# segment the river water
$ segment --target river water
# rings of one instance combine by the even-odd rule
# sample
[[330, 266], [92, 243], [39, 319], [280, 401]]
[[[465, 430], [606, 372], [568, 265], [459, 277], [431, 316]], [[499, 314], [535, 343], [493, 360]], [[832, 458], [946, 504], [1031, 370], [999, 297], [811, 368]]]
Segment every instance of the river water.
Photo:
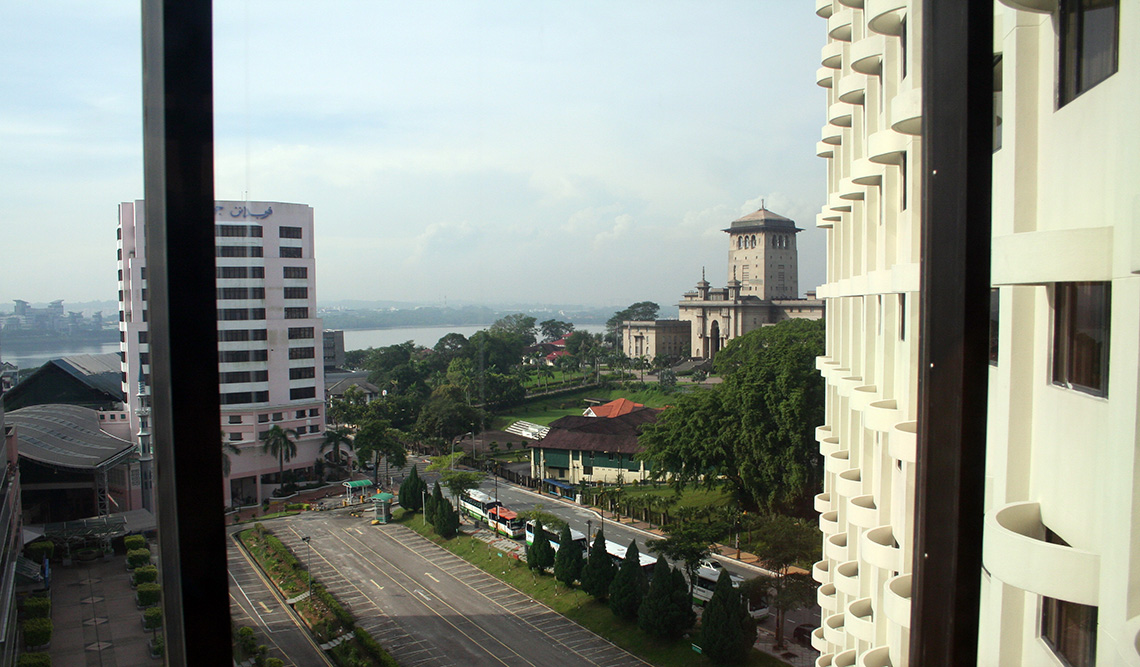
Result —
[[[389, 346], [411, 340], [417, 345], [432, 347], [446, 334], [454, 332], [468, 337], [491, 325], [472, 325], [466, 326], [409, 327], [401, 328], [344, 330], [345, 350], [350, 350]], [[119, 353], [119, 342], [95, 343], [73, 343], [57, 342], [49, 343], [30, 341], [0, 341], [0, 359], [14, 364], [23, 369], [37, 367], [51, 359], [82, 354]], [[596, 333], [604, 331], [604, 324], [577, 325], [578, 330]]]

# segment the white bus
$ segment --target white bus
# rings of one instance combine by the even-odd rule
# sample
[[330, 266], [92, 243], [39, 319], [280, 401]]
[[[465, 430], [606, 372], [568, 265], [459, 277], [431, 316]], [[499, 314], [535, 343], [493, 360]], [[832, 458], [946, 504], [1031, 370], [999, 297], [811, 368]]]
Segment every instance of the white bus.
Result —
[[[571, 528], [571, 534], [572, 542], [577, 545], [585, 555], [587, 548], [586, 536], [580, 532]], [[559, 543], [560, 535], [549, 527], [543, 525], [543, 530], [546, 535], [549, 542], [556, 553], [559, 548]], [[525, 523], [525, 541], [528, 546], [533, 545], [535, 523], [532, 519]]]
[[[613, 561], [616, 567], [620, 567], [624, 561], [629, 547], [607, 540], [605, 542], [607, 552]], [[639, 561], [641, 569], [647, 578], [651, 578], [658, 558], [648, 554], [639, 551]]]
[[489, 522], [488, 510], [497, 507], [501, 507], [502, 503], [494, 499], [487, 494], [478, 490], [469, 490], [460, 496], [460, 509], [467, 514], [475, 519], [480, 521]]
[[[712, 562], [716, 565], [711, 567], [707, 562], [698, 569], [693, 588], [693, 603], [699, 606], [703, 606], [711, 599], [722, 569], [719, 563]], [[766, 598], [758, 605], [754, 605], [749, 601], [749, 615], [756, 619], [764, 619], [770, 614]], [[730, 573], [730, 579], [734, 587], [739, 588], [745, 579], [737, 575]]]
[[495, 533], [504, 535], [513, 539], [517, 539], [523, 537], [523, 527], [521, 519], [519, 519], [516, 513], [501, 505], [487, 509], [488, 521]]

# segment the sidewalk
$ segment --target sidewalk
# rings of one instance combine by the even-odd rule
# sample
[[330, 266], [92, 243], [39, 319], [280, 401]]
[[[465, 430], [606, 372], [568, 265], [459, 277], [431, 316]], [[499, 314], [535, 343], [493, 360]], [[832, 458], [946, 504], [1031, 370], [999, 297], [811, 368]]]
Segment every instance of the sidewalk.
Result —
[[134, 598], [135, 592], [130, 585], [131, 574], [125, 569], [125, 556], [117, 555], [108, 562], [99, 561], [54, 567], [51, 593], [54, 630], [49, 651], [54, 667], [85, 667], [89, 665], [132, 665], [162, 664], [150, 656], [148, 644], [151, 634], [142, 628], [142, 611], [136, 608]]

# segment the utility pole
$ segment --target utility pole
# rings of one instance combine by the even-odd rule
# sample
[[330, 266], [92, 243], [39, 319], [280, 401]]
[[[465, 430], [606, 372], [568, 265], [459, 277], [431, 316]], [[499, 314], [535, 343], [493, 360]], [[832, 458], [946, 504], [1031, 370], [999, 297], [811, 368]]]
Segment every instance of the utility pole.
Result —
[[311, 536], [303, 536], [302, 541], [307, 545], [307, 556], [308, 586], [308, 593], [311, 605], [312, 582], [311, 559]]

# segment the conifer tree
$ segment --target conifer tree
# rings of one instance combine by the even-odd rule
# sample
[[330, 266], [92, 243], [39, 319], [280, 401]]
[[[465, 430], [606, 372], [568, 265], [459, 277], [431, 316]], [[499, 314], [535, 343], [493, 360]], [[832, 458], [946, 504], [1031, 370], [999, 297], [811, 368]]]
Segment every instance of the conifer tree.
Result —
[[638, 622], [641, 629], [648, 634], [662, 638], [674, 638], [679, 636], [691, 627], [696, 620], [688, 593], [688, 586], [680, 569], [671, 569], [664, 558], [657, 561], [647, 593], [638, 611]]
[[439, 482], [436, 481], [432, 492], [429, 510], [425, 515], [428, 521], [430, 521], [438, 533], [442, 524], [441, 520], [444, 516], [444, 506], [448, 503], [443, 497], [441, 488]]
[[580, 578], [582, 589], [598, 600], [604, 600], [608, 595], [610, 584], [615, 575], [614, 566], [606, 549], [603, 531], [598, 531], [589, 552], [588, 558]]
[[647, 584], [645, 575], [641, 568], [639, 551], [635, 541], [631, 540], [624, 559], [619, 567], [609, 588], [609, 606], [615, 615], [626, 620], [633, 620], [638, 618], [638, 611], [647, 591]]
[[556, 578], [567, 586], [571, 586], [580, 577], [583, 566], [583, 553], [572, 540], [571, 530], [568, 524], [564, 524], [560, 534], [559, 541], [560, 547], [556, 555], [554, 563], [554, 573]]
[[457, 534], [459, 525], [459, 516], [457, 511], [452, 507], [450, 503], [442, 498], [436, 502], [436, 510], [438, 523], [436, 525], [436, 531], [442, 538], [449, 539], [453, 537]]
[[528, 567], [539, 572], [543, 571], [554, 564], [555, 558], [555, 553], [547, 537], [540, 519], [535, 519], [534, 540], [526, 551]]
[[703, 613], [700, 637], [703, 654], [713, 661], [726, 664], [744, 662], [756, 638], [756, 628], [754, 620], [748, 615], [747, 607], [738, 590], [732, 584], [728, 570], [722, 570], [712, 596]]
[[410, 511], [417, 511], [423, 508], [423, 495], [426, 490], [426, 485], [419, 476], [414, 465], [407, 478], [401, 483], [398, 494], [399, 505]]

